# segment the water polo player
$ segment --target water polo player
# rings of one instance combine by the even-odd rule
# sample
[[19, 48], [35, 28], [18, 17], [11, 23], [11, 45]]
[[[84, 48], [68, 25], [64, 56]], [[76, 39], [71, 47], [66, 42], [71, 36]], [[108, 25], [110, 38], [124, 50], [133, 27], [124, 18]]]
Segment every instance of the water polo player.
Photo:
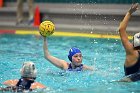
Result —
[[[121, 80], [124, 81], [135, 81], [140, 80], [140, 75], [138, 73], [138, 72], [140, 73], [140, 33], [136, 33], [133, 38], [133, 43], [130, 43], [129, 39], [128, 38], [128, 34], [127, 36], [126, 30], [129, 20], [130, 19], [132, 14], [138, 9], [138, 3], [135, 4], [134, 3], [126, 14], [123, 20], [120, 24], [119, 28], [119, 32], [121, 39], [123, 45], [126, 53], [126, 57], [125, 61], [124, 66], [125, 75], [128, 76], [128, 75], [130, 76], [123, 79]], [[139, 75], [139, 78], [138, 77], [137, 74], [138, 75]], [[137, 75], [134, 75], [136, 73]], [[132, 73], [133, 75], [131, 75]]]
[[81, 51], [77, 48], [74, 47], [70, 49], [68, 56], [68, 57], [71, 62], [72, 63], [69, 63], [64, 60], [59, 59], [51, 55], [50, 54], [48, 50], [48, 46], [46, 37], [42, 38], [44, 39], [43, 42], [43, 47], [45, 59], [46, 59], [51, 63], [57, 67], [63, 69], [63, 70], [76, 71], [88, 70], [92, 70], [94, 69], [90, 67], [82, 64], [82, 55]]
[[8, 80], [3, 83], [3, 84], [7, 86], [6, 88], [0, 88], [1, 91], [8, 91], [17, 92], [32, 91], [34, 89], [40, 88], [44, 88], [46, 87], [42, 84], [37, 82], [35, 82], [37, 71], [33, 62], [24, 62], [22, 67], [20, 71], [21, 73], [21, 78], [18, 80]]

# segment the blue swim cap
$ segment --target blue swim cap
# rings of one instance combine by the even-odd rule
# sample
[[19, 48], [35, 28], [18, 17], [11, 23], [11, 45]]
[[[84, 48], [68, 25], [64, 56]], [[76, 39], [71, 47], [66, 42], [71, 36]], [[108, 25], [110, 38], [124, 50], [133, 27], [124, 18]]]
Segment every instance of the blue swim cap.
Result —
[[72, 56], [77, 53], [81, 53], [81, 52], [78, 48], [72, 47], [74, 48], [70, 48], [68, 56], [69, 59], [72, 63]]

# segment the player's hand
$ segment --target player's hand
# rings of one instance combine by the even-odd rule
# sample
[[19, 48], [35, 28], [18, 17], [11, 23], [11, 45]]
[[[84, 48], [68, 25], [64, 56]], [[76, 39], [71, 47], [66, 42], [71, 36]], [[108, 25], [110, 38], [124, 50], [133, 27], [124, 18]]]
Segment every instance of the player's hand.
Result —
[[139, 3], [135, 3], [134, 5], [133, 3], [128, 12], [131, 14], [135, 12], [137, 10], [138, 10]]

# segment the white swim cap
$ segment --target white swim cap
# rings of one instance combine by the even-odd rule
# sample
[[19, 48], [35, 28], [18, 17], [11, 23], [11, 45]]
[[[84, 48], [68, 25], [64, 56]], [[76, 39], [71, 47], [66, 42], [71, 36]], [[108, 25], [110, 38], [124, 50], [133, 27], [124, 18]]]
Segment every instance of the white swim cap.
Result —
[[136, 47], [140, 46], [140, 33], [136, 33], [133, 38], [133, 46]]
[[21, 75], [22, 77], [35, 78], [36, 78], [37, 71], [33, 62], [29, 61], [28, 62], [24, 62], [22, 68], [20, 69]]

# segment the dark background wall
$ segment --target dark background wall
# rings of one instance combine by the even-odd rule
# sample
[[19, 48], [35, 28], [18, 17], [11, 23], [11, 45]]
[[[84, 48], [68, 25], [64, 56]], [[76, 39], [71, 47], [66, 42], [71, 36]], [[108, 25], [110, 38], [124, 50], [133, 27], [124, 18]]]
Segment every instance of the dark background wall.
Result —
[[[140, 0], [34, 0], [35, 2], [40, 3], [91, 3], [104, 4], [130, 4], [134, 2], [140, 2]], [[16, 0], [4, 0], [4, 2], [16, 2]], [[25, 1], [26, 1], [27, 0], [25, 0]]]

